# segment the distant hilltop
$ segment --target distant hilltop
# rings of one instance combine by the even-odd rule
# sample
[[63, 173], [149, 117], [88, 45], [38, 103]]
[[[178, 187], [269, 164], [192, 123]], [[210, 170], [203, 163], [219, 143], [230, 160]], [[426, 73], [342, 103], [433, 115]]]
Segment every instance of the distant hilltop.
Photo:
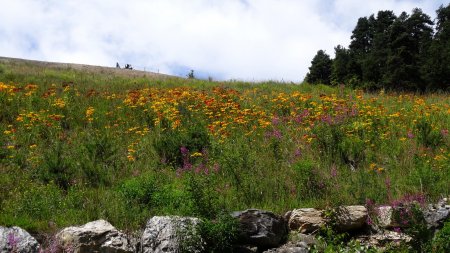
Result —
[[134, 78], [134, 77], [157, 78], [178, 78], [174, 76], [152, 72], [132, 69], [125, 69], [114, 67], [110, 67], [90, 65], [84, 64], [66, 63], [50, 62], [34, 60], [23, 59], [17, 58], [4, 57], [0, 56], [0, 64], [5, 64], [22, 65], [25, 67], [41, 68], [45, 69], [49, 68], [58, 69], [73, 69], [85, 72], [93, 73], [110, 74], [116, 76], [120, 76]]

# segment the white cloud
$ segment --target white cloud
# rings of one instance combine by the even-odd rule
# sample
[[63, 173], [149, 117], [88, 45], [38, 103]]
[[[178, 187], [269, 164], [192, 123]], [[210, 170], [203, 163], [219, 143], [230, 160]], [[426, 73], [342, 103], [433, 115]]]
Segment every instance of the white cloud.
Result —
[[383, 9], [394, 10], [397, 14], [404, 10], [409, 12], [413, 7], [420, 7], [431, 16], [441, 3], [435, 1], [391, 0], [366, 1], [362, 3], [356, 0], [299, 1], [291, 0], [150, 0], [109, 1], [99, 0], [18, 0], [14, 1], [0, 0], [0, 55], [5, 56], [44, 60], [114, 66], [116, 61], [131, 64], [138, 67], [171, 74], [177, 72], [177, 68], [183, 67], [227, 79], [262, 80], [273, 79], [291, 81], [301, 81], [306, 74], [312, 58], [318, 49], [325, 49], [329, 54], [333, 54], [333, 47], [338, 44], [348, 45], [351, 32], [359, 16], [366, 16]]

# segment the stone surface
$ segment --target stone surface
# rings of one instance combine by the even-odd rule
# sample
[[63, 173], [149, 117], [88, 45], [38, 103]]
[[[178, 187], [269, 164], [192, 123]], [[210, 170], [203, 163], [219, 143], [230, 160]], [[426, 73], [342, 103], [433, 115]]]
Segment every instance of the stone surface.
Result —
[[40, 247], [36, 239], [33, 237], [26, 231], [19, 227], [13, 227], [9, 228], [0, 226], [0, 253], [14, 252], [29, 253], [35, 253], [39, 252]]
[[408, 223], [402, 222], [398, 220], [394, 217], [394, 212], [400, 213], [400, 212], [404, 211], [404, 207], [394, 207], [396, 208], [389, 206], [381, 206], [376, 209], [378, 225], [383, 228], [400, 228], [407, 227]]
[[310, 247], [317, 244], [317, 240], [314, 236], [295, 232], [291, 232], [289, 236], [289, 241], [285, 244], [280, 247], [264, 251], [264, 253], [304, 253], [309, 252]]
[[62, 247], [66, 249], [68, 248], [72, 249], [74, 253], [93, 252], [104, 252], [111, 253], [115, 252], [120, 253], [134, 252], [134, 247], [130, 242], [126, 235], [122, 233], [105, 220], [98, 220], [96, 221], [90, 222], [82, 226], [65, 228], [56, 235], [57, 240], [59, 241]]
[[319, 210], [312, 208], [303, 208], [299, 209], [292, 210], [288, 224], [290, 229], [294, 231], [297, 231], [301, 233], [312, 233], [316, 231], [325, 224], [325, 220], [323, 217], [323, 212]]
[[252, 209], [247, 209], [249, 210], [235, 212], [231, 215], [238, 219], [240, 224], [239, 229], [239, 242], [245, 245], [252, 245], [256, 246], [260, 249], [263, 249], [276, 247], [283, 243], [287, 236], [288, 231], [286, 221], [282, 217], [278, 216], [271, 212], [262, 210]]
[[303, 242], [298, 242], [300, 243], [292, 244], [287, 244], [280, 247], [279, 248], [271, 249], [262, 252], [265, 253], [308, 253], [309, 251], [309, 247]]
[[449, 219], [450, 219], [450, 205], [448, 205], [448, 202], [446, 198], [444, 198], [435, 205], [429, 205], [428, 208], [423, 211], [423, 214], [426, 222], [429, 229], [436, 229], [442, 227], [445, 221]]
[[155, 216], [148, 221], [142, 236], [141, 239], [139, 252], [147, 253], [172, 252], [179, 252], [182, 247], [184, 251], [193, 252], [200, 252], [202, 248], [202, 242], [200, 237], [195, 232], [195, 228], [200, 222], [200, 220], [196, 218], [172, 216]]
[[409, 236], [405, 234], [393, 231], [383, 231], [382, 233], [372, 234], [374, 235], [361, 236], [356, 239], [366, 245], [370, 245], [376, 247], [382, 247], [388, 244], [398, 245], [411, 242], [412, 238]]
[[366, 207], [362, 206], [342, 206], [335, 209], [336, 219], [336, 226], [339, 230], [343, 232], [361, 229], [365, 226], [368, 216], [368, 212]]

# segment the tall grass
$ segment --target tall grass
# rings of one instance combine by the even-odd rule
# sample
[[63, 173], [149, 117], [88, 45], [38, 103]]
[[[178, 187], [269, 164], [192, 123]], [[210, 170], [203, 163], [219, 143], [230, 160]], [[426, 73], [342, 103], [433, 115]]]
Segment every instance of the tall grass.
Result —
[[42, 68], [26, 64], [2, 64], [0, 77], [0, 225], [21, 225], [33, 231], [49, 231], [55, 223], [59, 227], [105, 218], [121, 229], [137, 229], [152, 215], [177, 214], [215, 218], [225, 210], [262, 208], [280, 212], [299, 207], [323, 207], [340, 204], [364, 204], [368, 198], [378, 203], [385, 203], [405, 195], [420, 193], [431, 201], [450, 193], [450, 156], [449, 152], [450, 100], [448, 94], [368, 94], [342, 87], [299, 85], [270, 82], [259, 84], [239, 82], [215, 82], [170, 78], [159, 79], [118, 77], [100, 73], [84, 72], [68, 68]]

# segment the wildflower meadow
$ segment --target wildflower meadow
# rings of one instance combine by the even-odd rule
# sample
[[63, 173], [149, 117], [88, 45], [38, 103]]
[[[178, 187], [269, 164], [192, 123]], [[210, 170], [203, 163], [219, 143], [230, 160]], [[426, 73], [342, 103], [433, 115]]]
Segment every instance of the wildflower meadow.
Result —
[[213, 218], [221, 212], [251, 208], [266, 209], [281, 213], [292, 208], [334, 206], [342, 204], [388, 203], [406, 196], [421, 196], [430, 202], [450, 193], [450, 97], [447, 93], [427, 94], [379, 92], [370, 93], [341, 86], [300, 85], [273, 82], [249, 83], [236, 81], [220, 82], [175, 78], [113, 76], [107, 73], [92, 73], [66, 68], [39, 68], [24, 64], [3, 64], [0, 73], [0, 224], [21, 226], [32, 231], [51, 231], [70, 224], [80, 224], [100, 218], [108, 220], [120, 228], [130, 230], [140, 227], [151, 215], [176, 214]]

